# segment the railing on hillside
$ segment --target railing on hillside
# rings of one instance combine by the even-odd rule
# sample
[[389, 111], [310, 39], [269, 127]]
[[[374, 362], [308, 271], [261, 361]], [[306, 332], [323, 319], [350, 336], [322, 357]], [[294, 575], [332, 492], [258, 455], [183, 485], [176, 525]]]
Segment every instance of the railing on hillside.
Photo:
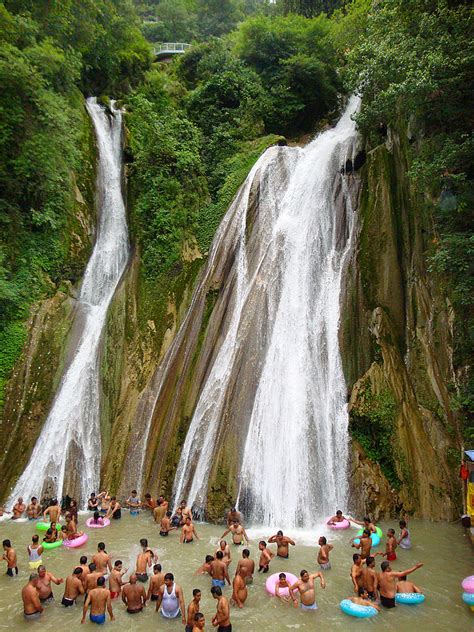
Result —
[[161, 45], [154, 47], [154, 55], [157, 57], [164, 57], [170, 55], [179, 54], [183, 54], [192, 46], [187, 43], [172, 43], [162, 43]]

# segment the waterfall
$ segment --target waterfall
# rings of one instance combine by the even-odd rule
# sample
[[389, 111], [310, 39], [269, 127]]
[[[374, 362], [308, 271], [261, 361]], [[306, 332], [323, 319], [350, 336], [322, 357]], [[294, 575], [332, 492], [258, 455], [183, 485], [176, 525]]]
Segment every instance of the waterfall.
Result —
[[[244, 428], [240, 456], [238, 504], [251, 522], [282, 527], [310, 526], [314, 521], [345, 505], [347, 493], [348, 423], [345, 385], [338, 342], [339, 306], [342, 273], [351, 242], [354, 223], [349, 177], [340, 170], [356, 153], [357, 133], [351, 115], [358, 109], [359, 100], [353, 96], [336, 127], [322, 133], [303, 149], [280, 147], [268, 149], [250, 173], [241, 193], [222, 223], [234, 222], [235, 234], [231, 296], [228, 302], [225, 336], [207, 374], [184, 443], [174, 483], [174, 500], [186, 498], [198, 513], [205, 510], [210, 476], [218, 448], [218, 439], [229, 410], [247, 396], [237, 384], [252, 367], [252, 402], [246, 416], [241, 412], [238, 427]], [[251, 191], [258, 181], [258, 209], [250, 223]], [[218, 231], [212, 248], [220, 238]], [[259, 245], [250, 247], [252, 239]]]
[[101, 445], [100, 428], [100, 340], [106, 322], [107, 310], [128, 260], [129, 248], [125, 206], [122, 194], [122, 113], [111, 104], [111, 115], [98, 105], [95, 98], [89, 98], [86, 105], [95, 129], [99, 155], [97, 182], [98, 224], [95, 245], [86, 268], [77, 304], [74, 325], [74, 348], [70, 350], [71, 360], [65, 369], [51, 408], [29, 460], [9, 499], [10, 505], [20, 495], [28, 499], [34, 495], [60, 496], [65, 493], [76, 494], [80, 504], [84, 504], [91, 491], [97, 491], [100, 478]]

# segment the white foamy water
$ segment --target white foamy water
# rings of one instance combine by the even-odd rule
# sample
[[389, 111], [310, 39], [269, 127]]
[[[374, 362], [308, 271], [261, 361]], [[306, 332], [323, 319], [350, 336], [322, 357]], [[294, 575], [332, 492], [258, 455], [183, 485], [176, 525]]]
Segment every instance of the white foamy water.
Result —
[[[198, 511], [205, 508], [210, 473], [216, 454], [216, 441], [224, 423], [223, 412], [235, 383], [236, 358], [246, 355], [254, 344], [262, 355], [250, 418], [241, 421], [247, 430], [239, 469], [239, 506], [254, 524], [309, 528], [315, 521], [333, 513], [338, 506], [344, 509], [347, 495], [348, 424], [345, 385], [338, 342], [341, 280], [345, 259], [350, 249], [354, 217], [347, 180], [353, 176], [341, 175], [341, 167], [356, 154], [357, 133], [351, 117], [358, 107], [358, 99], [353, 97], [337, 126], [321, 134], [304, 149], [272, 148], [261, 157], [250, 174], [238, 199], [238, 207], [231, 206], [223, 222], [235, 222], [237, 239], [234, 263], [234, 281], [227, 332], [200, 395], [183, 447], [174, 485], [174, 499], [186, 498]], [[258, 231], [259, 247], [257, 253], [248, 253], [248, 213], [251, 189], [256, 178], [259, 182], [258, 213], [251, 231]], [[256, 311], [264, 314], [261, 335], [266, 340], [249, 339], [249, 320]]]
[[76, 347], [72, 352], [72, 358], [63, 375], [51, 409], [34, 448], [28, 464], [10, 496], [9, 503], [13, 503], [20, 494], [27, 500], [34, 495], [40, 497], [43, 492], [60, 497], [71, 490], [65, 488], [65, 480], [75, 481], [74, 486], [79, 492], [79, 503], [84, 504], [89, 493], [98, 488], [100, 472], [101, 444], [100, 435], [100, 386], [99, 381], [100, 341], [109, 305], [128, 259], [129, 247], [125, 208], [121, 186], [122, 164], [122, 113], [114, 108], [111, 117], [92, 98], [87, 100], [87, 108], [95, 128], [99, 153], [97, 186], [99, 199], [97, 236], [93, 251], [85, 271], [75, 317], [75, 324], [80, 330]]

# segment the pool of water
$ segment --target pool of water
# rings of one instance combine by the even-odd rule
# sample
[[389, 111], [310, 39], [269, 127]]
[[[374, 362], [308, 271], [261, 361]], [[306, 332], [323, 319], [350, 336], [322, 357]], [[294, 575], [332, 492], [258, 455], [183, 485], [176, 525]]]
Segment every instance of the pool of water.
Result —
[[[337, 533], [317, 524], [313, 532], [288, 532], [296, 540], [297, 546], [291, 548], [289, 560], [272, 559], [270, 572], [290, 571], [297, 576], [303, 567], [310, 572], [320, 570], [316, 563], [317, 548], [315, 543], [320, 535], [326, 535], [335, 546], [331, 556], [332, 569], [324, 573], [327, 583], [326, 590], [317, 589], [318, 611], [302, 612], [269, 597], [264, 588], [265, 576], [256, 576], [244, 609], [232, 608], [231, 617], [234, 631], [251, 632], [290, 630], [308, 631], [323, 627], [327, 630], [361, 629], [406, 631], [411, 630], [472, 630], [474, 615], [462, 601], [461, 579], [474, 572], [471, 546], [460, 526], [413, 521], [409, 524], [414, 547], [409, 551], [398, 550], [398, 560], [391, 565], [396, 570], [404, 570], [420, 560], [425, 566], [413, 574], [413, 579], [426, 593], [426, 602], [419, 606], [397, 606], [394, 610], [383, 611], [373, 619], [361, 621], [343, 614], [338, 607], [340, 600], [353, 594], [349, 573], [353, 550], [348, 542], [355, 533], [354, 529]], [[65, 578], [78, 562], [80, 555], [93, 556], [99, 541], [103, 540], [113, 559], [121, 559], [132, 569], [139, 549], [139, 539], [145, 537], [156, 551], [165, 572], [171, 571], [183, 589], [186, 603], [192, 598], [192, 588], [200, 588], [202, 592], [202, 611], [206, 618], [206, 630], [212, 630], [211, 619], [215, 612], [215, 603], [210, 593], [211, 579], [207, 576], [197, 576], [193, 573], [202, 563], [206, 554], [213, 554], [224, 527], [206, 524], [196, 524], [200, 541], [180, 546], [177, 531], [165, 539], [159, 536], [158, 527], [146, 513], [135, 517], [127, 515], [106, 529], [87, 529], [84, 525], [86, 516], [80, 516], [80, 525], [89, 533], [89, 540], [82, 548], [70, 550], [61, 548], [43, 553], [43, 562], [56, 576]], [[11, 579], [0, 571], [0, 629], [23, 630], [40, 626], [42, 630], [77, 630], [92, 629], [95, 624], [80, 625], [82, 607], [64, 609], [60, 604], [64, 586], [53, 586], [56, 603], [47, 606], [41, 621], [24, 623], [20, 591], [29, 574], [26, 547], [35, 531], [34, 523], [0, 522], [0, 539], [10, 538], [17, 551], [20, 572], [18, 578]], [[113, 603], [116, 621], [106, 625], [129, 630], [158, 629], [172, 632], [184, 630], [180, 620], [164, 621], [154, 610], [154, 605], [137, 615], [128, 615], [120, 600]], [[271, 536], [269, 530], [249, 529], [251, 556], [257, 560], [258, 541], [262, 535]], [[241, 547], [233, 547], [230, 574], [232, 579]], [[384, 531], [397, 523], [382, 523]], [[225, 593], [229, 598], [232, 591], [227, 587]], [[377, 557], [377, 570], [383, 558]]]

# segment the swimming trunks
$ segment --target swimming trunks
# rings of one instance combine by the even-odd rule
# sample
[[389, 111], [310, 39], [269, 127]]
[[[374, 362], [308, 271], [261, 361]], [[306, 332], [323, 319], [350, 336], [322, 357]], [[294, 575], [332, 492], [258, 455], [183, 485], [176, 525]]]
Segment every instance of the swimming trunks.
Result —
[[376, 596], [374, 591], [368, 591], [367, 594], [368, 594], [368, 598], [372, 601], [376, 601]]
[[8, 568], [6, 574], [11, 577], [15, 576], [13, 571], [15, 571], [15, 574], [18, 575], [18, 567], [14, 567], [16, 568]]
[[252, 584], [253, 582], [253, 577], [249, 576], [246, 576], [244, 580], [246, 585]]
[[281, 558], [282, 559], [287, 559], [289, 558], [289, 554], [285, 555], [281, 555], [277, 553], [277, 557]]
[[132, 510], [132, 508], [130, 511], [130, 515], [132, 516], [136, 516], [140, 513], [139, 512], [138, 510]]
[[397, 558], [397, 556], [395, 552], [394, 552], [387, 554], [387, 561], [395, 561]]
[[218, 626], [217, 631], [218, 632], [232, 632], [232, 625], [230, 624], [226, 626]]
[[90, 614], [90, 621], [95, 623], [98, 624], [105, 624], [106, 617], [104, 613], [96, 615]]
[[329, 561], [328, 562], [321, 564], [320, 565], [321, 570], [329, 570], [331, 569], [331, 565]]
[[75, 604], [75, 600], [64, 597], [63, 596], [61, 603], [63, 606], [67, 607], [74, 606]]
[[114, 513], [112, 514], [112, 518], [116, 520], [119, 519], [121, 519], [121, 508]]
[[365, 591], [365, 588], [363, 587], [359, 587], [358, 590], [358, 594], [359, 598], [360, 596], [361, 598]]
[[157, 601], [159, 596], [158, 594], [152, 594], [150, 598], [152, 602], [153, 601]]
[[383, 606], [387, 608], [393, 608], [396, 606], [395, 601], [395, 597], [391, 598], [386, 597], [380, 594], [380, 601]]
[[41, 558], [35, 561], [29, 561], [29, 568], [33, 570], [37, 569], [41, 564], [42, 566], [42, 560]]
[[185, 627], [185, 632], [193, 632], [193, 628], [194, 626], [192, 625], [188, 625], [188, 623]]
[[114, 591], [110, 591], [110, 595], [111, 599], [114, 599], [118, 597], [119, 595], [119, 593]]
[[25, 613], [24, 611], [23, 615], [25, 620], [31, 620], [40, 618], [41, 614], [41, 612], [40, 611], [36, 611], [32, 613]]
[[237, 546], [243, 545], [244, 543], [243, 541], [237, 542], [233, 541], [233, 544]]
[[136, 573], [137, 580], [144, 583], [147, 581], [148, 581], [148, 577], [147, 573]]
[[310, 605], [306, 605], [302, 603], [301, 604], [301, 608], [304, 610], [317, 610], [318, 608], [318, 607], [315, 601], [314, 603]]
[[164, 537], [169, 535], [169, 532], [160, 531], [159, 534]]
[[221, 588], [225, 588], [225, 581], [220, 579], [212, 579], [212, 586], [217, 586]]
[[54, 600], [54, 596], [52, 591], [46, 598], [40, 598], [40, 602], [43, 603], [50, 603]]
[[127, 613], [131, 614], [135, 614], [141, 612], [143, 609], [143, 607], [138, 607], [140, 608], [132, 610], [128, 608], [126, 609]]
[[189, 539], [184, 539], [183, 543], [184, 542], [185, 543], [189, 543], [193, 542], [193, 538]]

